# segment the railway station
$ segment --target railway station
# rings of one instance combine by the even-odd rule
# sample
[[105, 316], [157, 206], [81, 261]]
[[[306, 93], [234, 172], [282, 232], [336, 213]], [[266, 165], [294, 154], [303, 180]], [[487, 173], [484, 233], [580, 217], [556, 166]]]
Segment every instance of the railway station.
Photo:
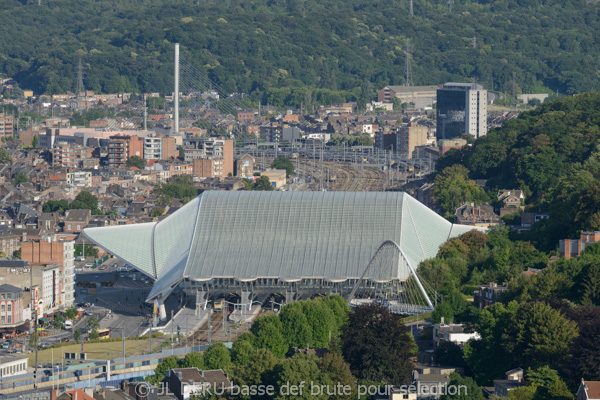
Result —
[[403, 314], [416, 314], [433, 309], [432, 293], [418, 275], [417, 268], [421, 261], [435, 256], [440, 245], [449, 239], [471, 230], [472, 226], [452, 224], [407, 194], [400, 192], [287, 192], [207, 191], [192, 200], [173, 214], [159, 222], [84, 229], [85, 237], [114, 256], [126, 262], [155, 281], [146, 301], [158, 301], [161, 321], [166, 318], [163, 302], [175, 288], [182, 288], [189, 295], [196, 297], [196, 308], [205, 308], [209, 299], [235, 294], [241, 307], [250, 308], [253, 300], [275, 293], [288, 302], [316, 295], [338, 294], [344, 296], [350, 303], [382, 299], [396, 312]]

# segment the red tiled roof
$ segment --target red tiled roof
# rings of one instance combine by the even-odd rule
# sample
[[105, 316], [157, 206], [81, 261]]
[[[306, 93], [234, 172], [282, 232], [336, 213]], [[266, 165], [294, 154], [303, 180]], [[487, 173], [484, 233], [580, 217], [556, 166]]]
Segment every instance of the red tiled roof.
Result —
[[585, 381], [585, 385], [586, 385], [588, 390], [587, 391], [588, 399], [600, 399], [600, 381]]

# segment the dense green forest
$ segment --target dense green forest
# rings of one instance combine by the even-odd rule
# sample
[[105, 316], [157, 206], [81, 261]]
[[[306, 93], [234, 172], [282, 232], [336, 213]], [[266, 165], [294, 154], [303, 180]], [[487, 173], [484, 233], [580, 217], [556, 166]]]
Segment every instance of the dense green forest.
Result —
[[559, 239], [575, 238], [580, 230], [600, 230], [600, 94], [596, 92], [559, 99], [548, 103], [532, 111], [525, 112], [517, 119], [507, 122], [502, 128], [493, 130], [475, 142], [472, 146], [460, 151], [454, 150], [447, 153], [440, 161], [437, 167], [441, 170], [456, 164], [465, 165], [471, 178], [487, 178], [491, 194], [495, 195], [497, 189], [522, 189], [526, 196], [526, 211], [548, 211], [551, 217], [536, 224], [528, 236], [540, 250], [548, 251], [557, 248]]
[[293, 105], [305, 97], [306, 87], [312, 87], [315, 95], [340, 99], [357, 99], [365, 87], [375, 90], [389, 84], [403, 84], [406, 42], [409, 37], [413, 50], [413, 82], [418, 85], [475, 79], [490, 89], [499, 90], [511, 88], [512, 73], [516, 73], [517, 92], [557, 91], [567, 94], [599, 89], [600, 32], [594, 28], [599, 19], [599, 5], [578, 1], [533, 0], [455, 1], [451, 9], [446, 1], [414, 1], [414, 17], [408, 11], [408, 1], [388, 0], [223, 0], [40, 0], [5, 0], [0, 3], [0, 21], [4, 34], [0, 40], [0, 73], [15, 78], [21, 87], [32, 89], [37, 93], [58, 93], [76, 89], [78, 61], [83, 60], [85, 88], [96, 92], [145, 91], [170, 92], [172, 87], [173, 42], [181, 42], [181, 56], [228, 91], [251, 93], [253, 99], [273, 104], [282, 101]]

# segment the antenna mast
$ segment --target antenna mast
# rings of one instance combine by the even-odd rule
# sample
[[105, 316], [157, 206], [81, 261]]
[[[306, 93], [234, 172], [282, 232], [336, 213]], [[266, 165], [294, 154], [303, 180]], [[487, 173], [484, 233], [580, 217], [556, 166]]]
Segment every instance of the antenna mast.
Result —
[[405, 54], [406, 58], [405, 73], [405, 81], [404, 86], [409, 87], [413, 86], [412, 75], [412, 64], [411, 66], [412, 49], [410, 43], [410, 39], [406, 38], [406, 45]]
[[81, 58], [79, 58], [78, 66], [77, 79], [77, 91], [76, 95], [78, 99], [85, 90], [83, 82], [83, 68], [81, 60]]
[[175, 134], [179, 134], [179, 71], [179, 43], [175, 43], [174, 60], [175, 67], [174, 84], [174, 128]]

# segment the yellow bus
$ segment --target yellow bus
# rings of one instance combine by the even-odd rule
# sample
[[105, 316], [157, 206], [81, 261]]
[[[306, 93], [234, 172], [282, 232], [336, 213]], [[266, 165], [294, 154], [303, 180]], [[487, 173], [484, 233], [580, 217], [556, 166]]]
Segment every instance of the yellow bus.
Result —
[[106, 339], [110, 338], [110, 329], [102, 329], [97, 331], [99, 336], [99, 339]]

